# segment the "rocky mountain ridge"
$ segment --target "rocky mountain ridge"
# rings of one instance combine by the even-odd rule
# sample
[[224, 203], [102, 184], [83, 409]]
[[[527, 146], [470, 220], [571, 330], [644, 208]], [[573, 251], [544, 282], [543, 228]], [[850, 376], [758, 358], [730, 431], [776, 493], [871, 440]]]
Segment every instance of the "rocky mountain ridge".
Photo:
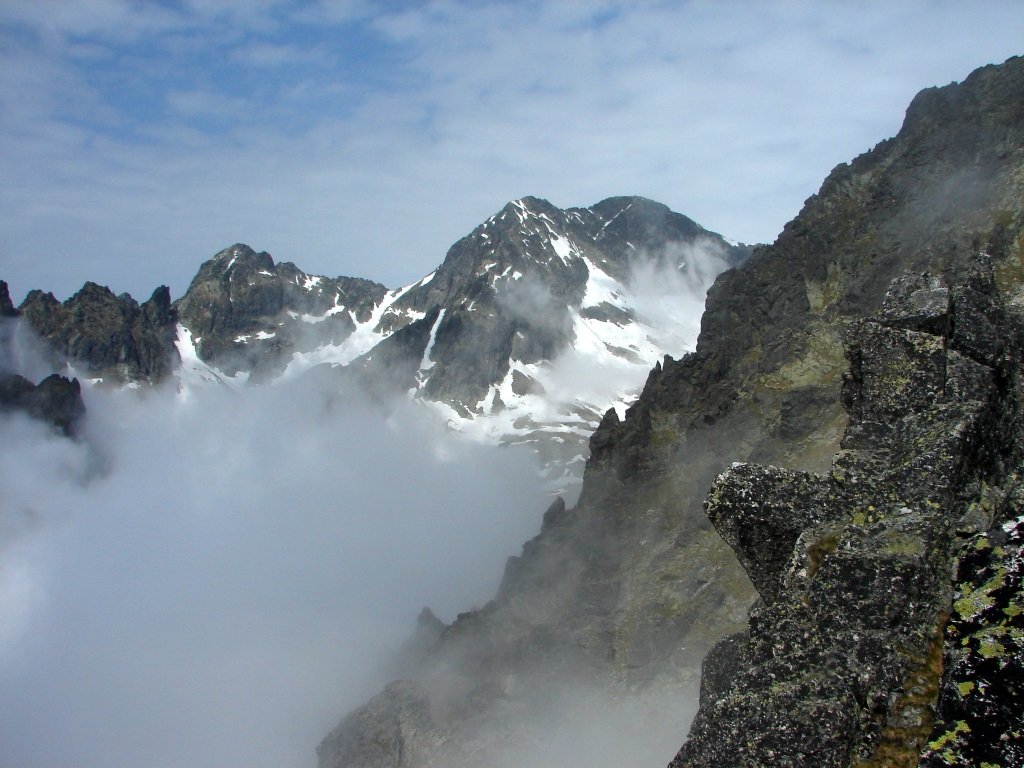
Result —
[[19, 315], [10, 298], [8, 286], [5, 281], [0, 280], [0, 412], [22, 412], [48, 423], [67, 436], [74, 436], [85, 409], [78, 380], [54, 374], [45, 377], [37, 384], [16, 372], [17, 364], [14, 348], [15, 320]]
[[[54, 370], [69, 366], [85, 379], [137, 385], [177, 378], [179, 387], [284, 381], [317, 369], [336, 369], [335, 388], [352, 379], [383, 396], [411, 396], [434, 410], [450, 426], [485, 441], [529, 443], [537, 449], [556, 489], [578, 481], [587, 452], [586, 442], [609, 405], [625, 409], [651, 365], [669, 349], [677, 352], [693, 340], [705, 290], [716, 273], [745, 259], [750, 249], [732, 245], [664, 206], [640, 197], [608, 199], [589, 208], [562, 210], [537, 197], [513, 201], [454, 245], [438, 268], [412, 285], [393, 290], [364, 279], [313, 275], [238, 243], [203, 263], [185, 295], [173, 302], [163, 286], [143, 305], [91, 283], [64, 303], [40, 291], [31, 292], [17, 312], [48, 346]], [[589, 386], [577, 369], [600, 373]]]
[[[552, 505], [540, 534], [511, 562], [493, 602], [443, 628], [404, 678], [343, 720], [319, 747], [321, 768], [348, 766], [494, 765], [540, 736], [522, 720], [523, 711], [538, 710], [553, 722], [580, 680], [612, 697], [689, 696], [706, 650], [701, 710], [676, 765], [970, 765], [976, 755], [1020, 766], [1019, 615], [1024, 604], [1020, 589], [1016, 477], [1020, 470], [1019, 335], [1024, 270], [1024, 59], [973, 72], [963, 83], [925, 90], [913, 100], [899, 134], [834, 171], [772, 246], [757, 249], [744, 267], [721, 274], [709, 293], [696, 352], [655, 366], [637, 402], [622, 415], [610, 408], [593, 438], [580, 499], [574, 508]], [[1003, 580], [979, 585], [964, 544], [982, 553], [983, 567]], [[1002, 732], [971, 728], [988, 710], [1002, 718]], [[722, 534], [712, 528], [702, 504], [710, 487], [709, 512]], [[985, 685], [970, 680], [971, 670], [987, 670]]]

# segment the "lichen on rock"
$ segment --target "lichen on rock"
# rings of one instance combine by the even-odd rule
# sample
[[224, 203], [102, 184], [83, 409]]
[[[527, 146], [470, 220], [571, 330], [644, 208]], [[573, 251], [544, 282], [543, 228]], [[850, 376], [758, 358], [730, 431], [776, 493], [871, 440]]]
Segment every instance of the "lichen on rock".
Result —
[[[1001, 310], [988, 258], [981, 256], [968, 283], [949, 286], [933, 275], [906, 276], [894, 282], [877, 316], [851, 324], [848, 335], [850, 369], [843, 391], [851, 422], [831, 472], [821, 476], [750, 464], [736, 464], [717, 478], [706, 501], [709, 518], [737, 554], [761, 595], [750, 614], [749, 638], [739, 647], [730, 639], [728, 656], [742, 661], [724, 685], [715, 650], [704, 673], [713, 678], [689, 736], [672, 767], [722, 765], [720, 755], [732, 755], [731, 765], [905, 765], [928, 764], [976, 765], [975, 759], [1019, 760], [1020, 708], [1020, 603], [1019, 542], [1015, 562], [1007, 553], [1008, 532], [996, 546], [982, 533], [960, 556], [966, 509], [974, 505], [974, 520], [991, 525], [1007, 515], [1009, 506], [982, 502], [1006, 482], [1005, 465], [1019, 458], [1020, 449], [1002, 436], [1000, 425], [1019, 417], [1014, 385], [1019, 376], [1018, 328]], [[967, 670], [992, 669], [992, 682], [967, 678]], [[949, 575], [959, 561], [961, 574], [954, 597]], [[966, 667], [962, 674], [942, 677], [944, 654], [947, 668]], [[994, 733], [992, 708], [1002, 712], [1001, 733]], [[996, 705], [983, 697], [1002, 684]], [[997, 531], [1019, 530], [1009, 522]]]
[[1024, 507], [1017, 488], [1005, 504], [1010, 513], [1017, 516], [969, 539], [959, 560], [953, 598], [953, 611], [945, 630], [945, 664], [936, 727], [921, 758], [921, 765], [933, 768], [948, 766], [1018, 766], [1024, 764]]

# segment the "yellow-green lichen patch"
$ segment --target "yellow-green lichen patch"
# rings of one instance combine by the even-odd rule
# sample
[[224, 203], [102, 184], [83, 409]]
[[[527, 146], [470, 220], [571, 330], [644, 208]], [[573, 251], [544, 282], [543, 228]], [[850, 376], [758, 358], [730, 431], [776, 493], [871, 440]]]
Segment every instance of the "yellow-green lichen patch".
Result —
[[851, 513], [851, 521], [854, 526], [864, 526], [875, 523], [879, 520], [879, 516], [874, 505], [868, 505], [864, 509], [858, 508]]
[[897, 531], [887, 531], [882, 538], [882, 544], [881, 553], [885, 555], [904, 557], [917, 557], [923, 554], [925, 548], [924, 543], [919, 536]]
[[825, 280], [821, 282], [805, 279], [805, 285], [809, 308], [813, 314], [819, 315], [842, 294], [843, 287], [841, 278], [842, 274], [841, 268], [838, 263], [829, 262], [827, 266], [827, 272]]
[[807, 547], [807, 563], [806, 570], [808, 579], [812, 578], [817, 572], [826, 556], [832, 553], [837, 549], [841, 535], [841, 531], [835, 530], [831, 530], [826, 533]]
[[816, 322], [809, 326], [803, 355], [796, 357], [769, 373], [760, 374], [754, 382], [752, 388], [754, 392], [764, 391], [787, 392], [800, 387], [811, 386], [823, 386], [839, 383], [848, 367], [843, 340], [839, 332], [835, 328]]
[[[963, 619], [970, 619], [993, 607], [996, 603], [995, 592], [1006, 586], [1007, 571], [1004, 566], [996, 566], [993, 574], [986, 582], [976, 589], [972, 589], [970, 584], [962, 584], [963, 595], [954, 601], [954, 608], [957, 614]], [[999, 548], [994, 548], [993, 553], [997, 558], [1004, 554]]]
[[963, 720], [955, 722], [954, 727], [928, 743], [927, 748], [931, 753], [935, 754], [944, 762], [949, 765], [956, 765], [959, 751], [958, 747], [962, 736], [968, 735], [971, 731], [970, 726]]
[[954, 609], [959, 616], [963, 619], [968, 620], [979, 615], [994, 605], [995, 601], [992, 597], [980, 590], [970, 592], [954, 602]]
[[1002, 294], [1012, 296], [1017, 293], [1024, 285], [1024, 234], [1018, 238], [1018, 245], [1017, 254], [1012, 254], [1007, 258], [998, 262], [994, 266], [994, 276], [997, 287]]
[[996, 658], [1007, 654], [1007, 649], [994, 637], [990, 635], [979, 638], [979, 645], [978, 652], [985, 658]]

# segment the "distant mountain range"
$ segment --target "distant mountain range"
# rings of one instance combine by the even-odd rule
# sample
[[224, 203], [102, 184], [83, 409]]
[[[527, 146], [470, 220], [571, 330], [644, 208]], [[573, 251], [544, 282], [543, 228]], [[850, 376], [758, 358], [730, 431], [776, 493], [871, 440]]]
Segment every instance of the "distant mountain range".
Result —
[[157, 384], [174, 377], [180, 386], [264, 384], [334, 370], [339, 388], [355, 381], [378, 396], [406, 395], [430, 407], [452, 428], [484, 441], [530, 444], [539, 452], [553, 490], [563, 490], [579, 481], [587, 454], [587, 440], [610, 406], [625, 412], [652, 366], [666, 354], [692, 350], [707, 288], [721, 270], [743, 263], [751, 249], [735, 245], [660, 204], [638, 197], [617, 197], [586, 208], [562, 210], [539, 198], [513, 201], [453, 246], [439, 267], [415, 283], [392, 290], [366, 279], [312, 275], [239, 243], [203, 263], [184, 296], [174, 302], [162, 286], [143, 304], [90, 282], [65, 302], [36, 289], [15, 312], [49, 345], [52, 367], [98, 383]]

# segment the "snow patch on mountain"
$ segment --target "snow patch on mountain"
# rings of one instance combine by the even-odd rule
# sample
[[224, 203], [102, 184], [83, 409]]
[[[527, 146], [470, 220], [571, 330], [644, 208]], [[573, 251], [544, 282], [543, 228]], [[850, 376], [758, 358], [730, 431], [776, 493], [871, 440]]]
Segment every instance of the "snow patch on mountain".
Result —
[[[373, 309], [368, 319], [362, 323], [351, 310], [349, 315], [356, 329], [340, 343], [323, 343], [310, 350], [296, 350], [281, 375], [281, 379], [290, 379], [318, 365], [344, 366], [365, 354], [390, 335], [390, 331], [382, 329], [382, 322], [389, 314], [402, 316], [407, 323], [423, 318], [425, 313], [395, 308], [395, 304], [410, 290], [428, 284], [433, 278], [433, 272], [416, 282], [386, 293], [384, 297]], [[325, 316], [337, 313], [337, 306], [327, 311]]]
[[175, 344], [181, 363], [174, 374], [178, 381], [178, 392], [182, 398], [188, 399], [195, 388], [215, 384], [224, 385], [235, 388], [243, 386], [249, 378], [248, 372], [240, 372], [234, 375], [229, 375], [201, 359], [196, 350], [195, 341], [190, 331], [179, 323], [177, 329]]
[[442, 308], [439, 312], [438, 316], [431, 329], [430, 336], [421, 361], [419, 368], [420, 373], [427, 371], [434, 367], [434, 362], [430, 359], [430, 354], [436, 342], [436, 337], [437, 331], [445, 316], [446, 308]]
[[576, 255], [576, 250], [570, 240], [563, 236], [553, 233], [551, 241], [551, 245], [555, 252], [564, 263], [568, 265], [570, 257]]

